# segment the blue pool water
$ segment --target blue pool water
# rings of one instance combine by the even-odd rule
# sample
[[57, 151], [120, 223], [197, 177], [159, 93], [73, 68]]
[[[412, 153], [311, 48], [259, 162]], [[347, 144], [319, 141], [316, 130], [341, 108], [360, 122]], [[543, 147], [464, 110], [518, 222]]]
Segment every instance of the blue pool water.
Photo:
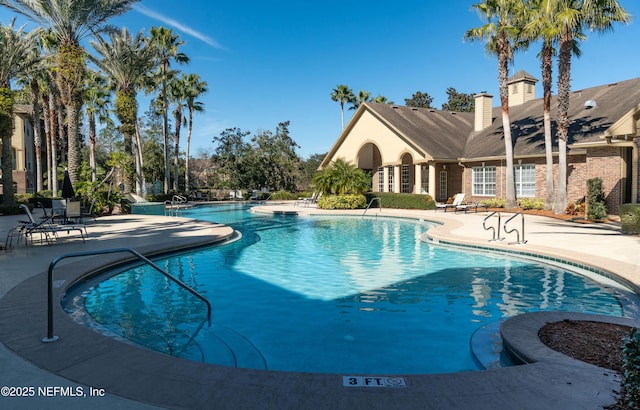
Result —
[[417, 238], [433, 225], [429, 223], [383, 218], [371, 219], [356, 217], [303, 217], [253, 214], [241, 205], [200, 206], [180, 215], [228, 224], [242, 232], [242, 240], [229, 244], [172, 256], [156, 262], [209, 299], [214, 307], [211, 327], [207, 324], [204, 304], [151, 269], [139, 267], [121, 272], [78, 293], [74, 305], [83, 304], [94, 325], [104, 332], [168, 354], [217, 364], [263, 369], [357, 374], [404, 374], [458, 372], [478, 369], [469, 349], [470, 337], [480, 327], [524, 312], [544, 310], [566, 310], [622, 316], [625, 291], [552, 266], [485, 253], [464, 252], [428, 244]]

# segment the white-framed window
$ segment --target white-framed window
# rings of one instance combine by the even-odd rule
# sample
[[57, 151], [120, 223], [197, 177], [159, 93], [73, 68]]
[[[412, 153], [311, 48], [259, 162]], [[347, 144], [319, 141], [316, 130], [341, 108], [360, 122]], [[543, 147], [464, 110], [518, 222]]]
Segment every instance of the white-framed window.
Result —
[[496, 192], [496, 166], [488, 166], [486, 167], [476, 167], [472, 168], [472, 195], [477, 196], [495, 196]]
[[536, 193], [536, 173], [534, 164], [527, 164], [523, 165], [522, 164], [514, 166], [514, 174], [516, 193], [516, 197], [535, 197]]
[[408, 193], [410, 192], [409, 187], [409, 165], [405, 164], [404, 163], [401, 167], [401, 192], [404, 193]]
[[429, 193], [429, 168], [427, 167], [421, 167], [421, 182], [422, 180], [421, 187], [421, 194], [425, 194]]
[[384, 169], [383, 167], [379, 167], [377, 173], [378, 171], [378, 192], [383, 192], [384, 190]]
[[439, 176], [439, 200], [442, 201], [447, 199], [447, 172], [445, 171], [440, 171]]
[[394, 166], [388, 166], [388, 192], [394, 192]]

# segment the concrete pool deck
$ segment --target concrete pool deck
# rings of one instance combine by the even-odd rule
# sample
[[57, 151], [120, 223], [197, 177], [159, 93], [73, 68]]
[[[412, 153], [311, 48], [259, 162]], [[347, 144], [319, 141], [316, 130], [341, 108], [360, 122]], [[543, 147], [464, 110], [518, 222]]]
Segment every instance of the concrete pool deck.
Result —
[[[178, 359], [116, 341], [75, 323], [57, 304], [55, 311], [55, 333], [61, 340], [47, 344], [40, 342], [46, 334], [46, 270], [53, 259], [63, 254], [91, 250], [130, 247], [144, 254], [165, 252], [174, 248], [202, 245], [226, 238], [230, 233], [227, 227], [183, 218], [125, 215], [101, 218], [88, 225], [89, 236], [86, 243], [71, 235], [50, 246], [16, 246], [0, 254], [0, 386], [14, 387], [13, 393], [25, 387], [34, 387], [34, 397], [0, 397], [0, 409], [44, 408], [77, 409], [222, 408], [238, 409], [269, 408], [312, 408], [531, 409], [597, 409], [614, 402], [618, 383], [614, 372], [570, 359], [560, 360], [549, 351], [549, 359], [526, 365], [478, 372], [430, 375], [406, 375], [406, 388], [344, 387], [342, 374], [293, 373], [229, 368]], [[589, 265], [619, 276], [636, 285], [640, 285], [640, 237], [622, 235], [616, 224], [581, 224], [534, 216], [525, 216], [527, 245], [509, 245], [515, 234], [500, 242], [488, 243], [492, 234], [481, 227], [485, 212], [464, 214], [438, 211], [403, 211], [382, 209], [382, 216], [399, 216], [438, 221], [441, 225], [428, 231], [431, 239], [537, 253]], [[82, 273], [115, 260], [116, 255], [62, 261], [56, 271], [56, 280], [67, 281], [56, 288], [56, 296]], [[327, 213], [316, 209], [283, 204], [264, 206], [258, 211], [302, 214]], [[0, 240], [4, 238], [20, 217], [2, 216], [0, 220]], [[73, 392], [58, 387], [82, 387], [82, 393], [92, 397], [60, 397]], [[368, 216], [379, 212], [370, 210]]]

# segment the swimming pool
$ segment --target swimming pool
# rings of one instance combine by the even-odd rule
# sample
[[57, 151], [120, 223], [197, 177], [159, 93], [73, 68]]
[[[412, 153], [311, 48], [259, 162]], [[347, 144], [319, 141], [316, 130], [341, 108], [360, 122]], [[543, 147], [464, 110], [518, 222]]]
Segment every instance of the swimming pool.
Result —
[[231, 244], [172, 256], [157, 263], [207, 297], [213, 305], [212, 327], [206, 325], [204, 306], [191, 295], [167, 282], [160, 274], [140, 267], [121, 272], [86, 289], [78, 289], [72, 305], [84, 305], [93, 327], [161, 352], [190, 359], [232, 366], [278, 370], [341, 373], [418, 374], [478, 370], [469, 348], [470, 335], [480, 327], [521, 313], [540, 310], [568, 310], [621, 316], [624, 312], [621, 302], [628, 303], [626, 291], [610, 283], [605, 285], [556, 267], [487, 253], [463, 252], [426, 243], [417, 238], [433, 225], [429, 223], [386, 218], [371, 219], [355, 217], [306, 217], [252, 214], [241, 204], [197, 207], [183, 215], [228, 224], [243, 232], [243, 239]]

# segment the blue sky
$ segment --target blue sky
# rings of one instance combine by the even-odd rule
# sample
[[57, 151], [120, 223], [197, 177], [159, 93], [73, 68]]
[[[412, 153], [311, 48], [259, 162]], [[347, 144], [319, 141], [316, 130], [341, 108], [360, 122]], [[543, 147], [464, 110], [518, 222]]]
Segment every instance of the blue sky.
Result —
[[[439, 108], [446, 100], [446, 89], [451, 86], [464, 93], [488, 92], [498, 96], [497, 60], [484, 52], [484, 44], [463, 42], [464, 31], [483, 23], [470, 8], [474, 1], [457, 0], [441, 1], [416, 0], [384, 1], [327, 0], [306, 2], [295, 0], [196, 1], [192, 0], [142, 0], [128, 13], [110, 21], [135, 32], [162, 25], [173, 29], [186, 42], [181, 50], [191, 58], [189, 65], [175, 66], [186, 73], [197, 73], [209, 84], [209, 92], [201, 98], [206, 111], [194, 117], [191, 154], [196, 155], [199, 150], [213, 151], [212, 138], [228, 127], [238, 127], [247, 131], [274, 130], [278, 123], [289, 119], [291, 136], [300, 146], [297, 153], [305, 158], [312, 154], [327, 152], [341, 133], [340, 105], [330, 99], [330, 92], [339, 84], [346, 84], [356, 93], [363, 88], [373, 95], [382, 95], [400, 105], [416, 91], [428, 92], [434, 99], [432, 106]], [[640, 34], [640, 2], [633, 0], [618, 0], [635, 19], [628, 25], [617, 25], [611, 34], [588, 33], [590, 38], [581, 45], [582, 57], [572, 61], [572, 90], [640, 77], [640, 55], [637, 44]], [[512, 71], [522, 69], [539, 78], [538, 45], [533, 45], [529, 52], [516, 54]], [[6, 25], [11, 15], [4, 8], [0, 12], [0, 21]], [[140, 112], [146, 110], [148, 101], [140, 101]], [[345, 109], [346, 121], [355, 111]]]

